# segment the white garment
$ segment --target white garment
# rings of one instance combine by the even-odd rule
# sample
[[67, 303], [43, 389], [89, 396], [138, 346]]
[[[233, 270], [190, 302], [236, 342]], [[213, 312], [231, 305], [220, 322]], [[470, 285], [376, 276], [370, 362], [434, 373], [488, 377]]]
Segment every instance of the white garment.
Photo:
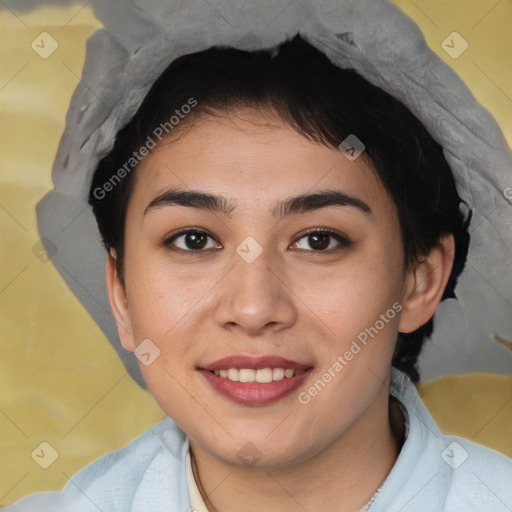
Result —
[[190, 449], [188, 450], [186, 456], [187, 483], [191, 506], [192, 512], [210, 512], [207, 507], [201, 495], [193, 474], [191, 463]]
[[[512, 508], [512, 460], [500, 453], [459, 437], [443, 435], [422, 402], [415, 387], [407, 377], [396, 369], [392, 369], [391, 393], [405, 406], [409, 417], [409, 432], [398, 458], [368, 512], [510, 512]], [[62, 490], [30, 494], [12, 505], [2, 508], [2, 512], [99, 512], [177, 512], [192, 512], [187, 479], [186, 458], [189, 447], [189, 439], [170, 418], [166, 417], [125, 446], [98, 459], [76, 474]]]
[[[210, 512], [205, 503], [200, 492], [193, 473], [191, 461], [190, 447], [186, 455], [186, 463], [187, 483], [192, 512]], [[404, 418], [404, 427], [405, 429], [404, 440], [407, 439], [409, 428], [409, 420], [406, 408], [399, 402], [398, 403]], [[378, 493], [380, 493], [381, 488], [379, 488], [375, 495], [372, 498], [371, 502], [364, 505], [358, 512], [368, 512], [371, 505], [375, 499]]]

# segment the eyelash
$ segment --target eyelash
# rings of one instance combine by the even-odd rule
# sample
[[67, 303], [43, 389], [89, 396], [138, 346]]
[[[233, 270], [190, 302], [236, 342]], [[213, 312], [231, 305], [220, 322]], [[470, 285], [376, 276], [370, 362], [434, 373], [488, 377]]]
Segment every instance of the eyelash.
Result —
[[[351, 246], [352, 242], [345, 236], [329, 228], [312, 228], [301, 235], [293, 242], [294, 244], [306, 237], [313, 234], [325, 234], [335, 239], [340, 244], [337, 247], [325, 250], [313, 250], [299, 249], [307, 252], [316, 253], [325, 253], [329, 254]], [[172, 243], [179, 237], [189, 234], [200, 234], [205, 235], [214, 240], [216, 240], [205, 230], [198, 228], [186, 228], [176, 233], [164, 240], [163, 245], [172, 251], [176, 251], [188, 253], [192, 255], [198, 255], [207, 251], [200, 249], [201, 250], [184, 249], [172, 247]]]

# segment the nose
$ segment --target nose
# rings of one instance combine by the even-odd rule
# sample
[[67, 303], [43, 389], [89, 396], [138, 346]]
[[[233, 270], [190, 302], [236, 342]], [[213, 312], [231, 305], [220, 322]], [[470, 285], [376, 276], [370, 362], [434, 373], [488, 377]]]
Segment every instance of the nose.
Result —
[[251, 336], [255, 336], [277, 331], [291, 326], [297, 320], [297, 311], [293, 301], [293, 293], [278, 261], [270, 255], [270, 251], [264, 251], [253, 261], [249, 263], [234, 252], [231, 270], [224, 278], [218, 287], [217, 303], [215, 309], [215, 320], [220, 326], [233, 332], [239, 331]]

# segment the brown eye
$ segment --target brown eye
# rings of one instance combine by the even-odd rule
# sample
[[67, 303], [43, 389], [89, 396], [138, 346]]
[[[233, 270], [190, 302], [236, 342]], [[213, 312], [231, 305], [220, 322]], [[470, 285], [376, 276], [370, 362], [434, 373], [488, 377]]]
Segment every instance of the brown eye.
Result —
[[[205, 232], [197, 229], [187, 229], [175, 234], [164, 242], [164, 245], [174, 250], [180, 250], [190, 252], [200, 252], [204, 249], [219, 248], [213, 241], [213, 238]], [[213, 242], [209, 242], [210, 239]]]
[[[344, 247], [350, 246], [351, 242], [344, 236], [338, 233], [329, 230], [321, 229], [315, 230], [307, 233], [297, 240], [296, 245], [297, 243], [298, 248], [312, 252], [329, 252], [338, 250]], [[304, 243], [300, 242], [304, 239]]]

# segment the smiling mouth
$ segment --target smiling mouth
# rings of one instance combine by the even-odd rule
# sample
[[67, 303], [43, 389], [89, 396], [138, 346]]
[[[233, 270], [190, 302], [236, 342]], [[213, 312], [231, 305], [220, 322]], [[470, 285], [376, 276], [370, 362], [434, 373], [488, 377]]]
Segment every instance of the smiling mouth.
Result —
[[242, 357], [232, 357], [218, 361], [207, 368], [198, 368], [212, 388], [222, 396], [236, 403], [246, 406], [264, 406], [278, 401], [292, 393], [305, 383], [313, 371], [313, 367], [280, 358], [269, 358], [265, 361]]
[[264, 384], [291, 378], [296, 377], [303, 373], [305, 370], [277, 367], [266, 367], [264, 368], [255, 369], [247, 368], [230, 368], [218, 370], [210, 370], [210, 372], [217, 376], [234, 382], [249, 383], [257, 383]]

